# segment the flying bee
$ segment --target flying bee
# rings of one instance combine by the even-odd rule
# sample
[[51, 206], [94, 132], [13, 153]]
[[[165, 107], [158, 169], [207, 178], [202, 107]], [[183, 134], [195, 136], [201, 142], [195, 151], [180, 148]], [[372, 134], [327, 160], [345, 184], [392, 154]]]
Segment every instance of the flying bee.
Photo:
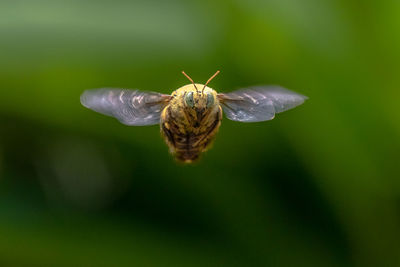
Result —
[[229, 120], [244, 122], [257, 122], [270, 120], [274, 118], [275, 114], [291, 109], [303, 103], [307, 97], [278, 86], [259, 86], [242, 89], [228, 93], [218, 93], [213, 89], [207, 86], [212, 79], [220, 72], [218, 70], [204, 85], [196, 83], [183, 71], [181, 72], [190, 80], [191, 84], [186, 85], [174, 91], [169, 95], [153, 92], [134, 90], [105, 88], [85, 91], [80, 98], [82, 105], [97, 112], [114, 117], [124, 124], [131, 126], [140, 126], [160, 124], [161, 133], [175, 158], [182, 162], [189, 163], [198, 159], [200, 154], [208, 149], [215, 138], [221, 123], [223, 111]]

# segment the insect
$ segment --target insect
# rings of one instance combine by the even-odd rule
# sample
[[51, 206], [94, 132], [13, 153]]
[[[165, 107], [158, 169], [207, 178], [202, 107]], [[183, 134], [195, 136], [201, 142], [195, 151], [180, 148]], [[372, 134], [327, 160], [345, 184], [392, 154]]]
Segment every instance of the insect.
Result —
[[180, 161], [187, 163], [192, 162], [199, 158], [200, 154], [208, 149], [214, 140], [220, 126], [223, 112], [229, 120], [244, 122], [255, 122], [271, 120], [276, 114], [293, 108], [303, 103], [307, 97], [278, 86], [259, 86], [242, 89], [228, 93], [218, 93], [207, 85], [219, 72], [218, 70], [204, 85], [196, 83], [183, 71], [181, 72], [192, 82], [174, 91], [171, 95], [135, 90], [106, 88], [85, 91], [80, 98], [82, 105], [97, 112], [114, 117], [124, 124], [131, 126], [139, 126], [160, 124], [161, 133], [175, 158]]

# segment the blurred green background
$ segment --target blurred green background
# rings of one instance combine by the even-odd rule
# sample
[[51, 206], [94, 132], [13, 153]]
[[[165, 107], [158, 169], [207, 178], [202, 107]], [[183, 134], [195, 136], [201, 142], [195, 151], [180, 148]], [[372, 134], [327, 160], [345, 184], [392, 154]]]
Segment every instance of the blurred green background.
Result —
[[[396, 0], [313, 0], [153, 1], [58, 1], [0, 0], [0, 266], [400, 266], [400, 2]], [[218, 68], [222, 72], [209, 86], [221, 92], [228, 92], [244, 86], [260, 84], [279, 84], [311, 97], [304, 105], [279, 115], [270, 122], [247, 124], [224, 120], [213, 148], [194, 166], [176, 165], [160, 135], [158, 126], [142, 127], [126, 127], [116, 120], [82, 108], [78, 96], [86, 89], [104, 87], [135, 88], [169, 93], [189, 82], [179, 71], [184, 70], [197, 82], [204, 83]]]

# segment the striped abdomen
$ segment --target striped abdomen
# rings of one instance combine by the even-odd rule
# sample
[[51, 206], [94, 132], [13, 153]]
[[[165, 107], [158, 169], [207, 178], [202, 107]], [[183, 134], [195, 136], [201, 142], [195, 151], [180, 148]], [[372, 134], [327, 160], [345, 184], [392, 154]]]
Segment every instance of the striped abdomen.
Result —
[[174, 118], [171, 113], [170, 107], [167, 107], [163, 112], [161, 119], [161, 131], [171, 151], [178, 160], [189, 163], [198, 159], [199, 155], [207, 149], [213, 141], [221, 123], [222, 113], [220, 107], [217, 112], [204, 116], [199, 120], [190, 116], [190, 114], [185, 114], [185, 116]]

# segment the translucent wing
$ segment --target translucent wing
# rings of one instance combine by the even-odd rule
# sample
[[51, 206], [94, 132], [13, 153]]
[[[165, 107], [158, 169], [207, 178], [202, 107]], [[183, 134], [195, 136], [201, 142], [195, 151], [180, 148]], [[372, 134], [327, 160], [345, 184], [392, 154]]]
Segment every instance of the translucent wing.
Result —
[[83, 93], [80, 98], [82, 105], [99, 113], [117, 118], [123, 124], [134, 126], [140, 126], [158, 124], [160, 120], [160, 115], [162, 110], [168, 103], [170, 96], [154, 92], [144, 92], [137, 90], [113, 89], [109, 89], [105, 88], [105, 89], [88, 90]]
[[230, 93], [218, 95], [224, 111], [228, 119], [244, 122], [254, 122], [270, 120], [274, 118], [275, 114], [291, 109], [303, 103], [308, 98], [302, 95], [278, 86], [259, 86], [257, 87], [247, 88], [235, 91]]

